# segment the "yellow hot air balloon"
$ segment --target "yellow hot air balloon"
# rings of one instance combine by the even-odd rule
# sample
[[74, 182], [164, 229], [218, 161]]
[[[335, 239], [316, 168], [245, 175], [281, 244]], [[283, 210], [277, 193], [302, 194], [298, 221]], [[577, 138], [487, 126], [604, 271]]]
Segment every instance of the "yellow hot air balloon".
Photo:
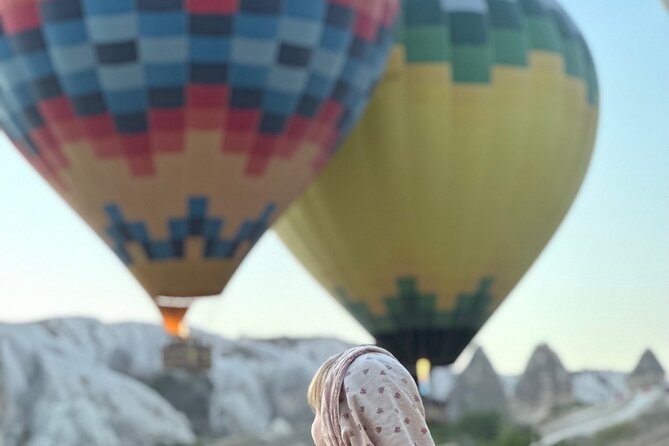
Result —
[[421, 357], [440, 365], [453, 362], [538, 256], [566, 214], [582, 182], [591, 157], [598, 119], [598, 89], [593, 61], [578, 29], [557, 3], [551, 0], [404, 0], [391, 61], [363, 119], [328, 168], [275, 226], [282, 239], [319, 281], [367, 328], [381, 346], [388, 348], [408, 367]]

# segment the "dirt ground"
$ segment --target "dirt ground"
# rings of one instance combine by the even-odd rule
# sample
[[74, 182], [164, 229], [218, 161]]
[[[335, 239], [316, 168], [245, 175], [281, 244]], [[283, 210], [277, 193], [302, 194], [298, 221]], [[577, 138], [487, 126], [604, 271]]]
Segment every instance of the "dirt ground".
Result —
[[256, 438], [240, 437], [233, 437], [218, 441], [206, 444], [206, 446], [285, 446], [314, 446], [309, 432], [301, 432], [294, 435], [279, 440], [263, 441]]

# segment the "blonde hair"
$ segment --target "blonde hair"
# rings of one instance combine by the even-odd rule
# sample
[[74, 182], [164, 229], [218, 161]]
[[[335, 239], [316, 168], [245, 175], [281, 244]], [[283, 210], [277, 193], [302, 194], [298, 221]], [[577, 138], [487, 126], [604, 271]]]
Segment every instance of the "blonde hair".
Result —
[[315, 413], [319, 412], [321, 408], [321, 402], [324, 390], [324, 386], [325, 380], [334, 365], [336, 361], [341, 355], [334, 355], [326, 360], [320, 367], [312, 379], [307, 392], [307, 398], [309, 405], [314, 412]]

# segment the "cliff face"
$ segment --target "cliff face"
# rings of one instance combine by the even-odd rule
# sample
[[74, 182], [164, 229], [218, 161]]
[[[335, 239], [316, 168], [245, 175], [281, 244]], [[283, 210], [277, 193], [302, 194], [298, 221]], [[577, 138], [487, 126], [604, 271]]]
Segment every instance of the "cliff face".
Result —
[[556, 354], [546, 345], [541, 345], [533, 353], [524, 372], [521, 376], [515, 388], [514, 408], [519, 419], [531, 422], [537, 422], [548, 416], [555, 407], [570, 404], [573, 400], [571, 375], [565, 368]]
[[212, 369], [198, 374], [162, 370], [162, 349], [170, 340], [160, 327], [141, 324], [106, 325], [90, 319], [61, 319], [29, 324], [0, 324], [0, 446], [95, 445], [120, 445], [191, 444], [196, 440], [195, 433], [211, 436], [248, 434], [269, 437], [312, 422], [313, 416], [306, 402], [306, 389], [315, 370], [328, 356], [344, 350], [347, 345], [333, 340], [232, 341], [198, 332], [197, 336], [212, 347]]
[[657, 387], [664, 386], [666, 372], [652, 351], [646, 350], [640, 359], [637, 365], [628, 378], [628, 384], [630, 388], [653, 387]]
[[508, 401], [502, 383], [483, 350], [479, 348], [475, 353], [466, 369], [458, 376], [448, 402], [448, 418], [454, 421], [469, 413], [491, 411], [506, 413], [508, 409]]
[[[23, 445], [36, 446], [57, 444], [68, 445], [112, 445], [125, 444], [150, 445], [165, 442], [192, 443], [195, 439], [187, 418], [177, 411], [155, 392], [138, 381], [113, 370], [102, 363], [98, 362], [100, 358], [84, 334], [95, 327], [89, 321], [75, 320], [61, 325], [62, 331], [58, 330], [58, 324], [38, 324], [19, 326], [0, 326], [0, 364], [4, 393], [2, 401], [4, 408], [3, 438], [6, 446]], [[82, 336], [74, 336], [69, 343], [63, 338], [76, 331]]]

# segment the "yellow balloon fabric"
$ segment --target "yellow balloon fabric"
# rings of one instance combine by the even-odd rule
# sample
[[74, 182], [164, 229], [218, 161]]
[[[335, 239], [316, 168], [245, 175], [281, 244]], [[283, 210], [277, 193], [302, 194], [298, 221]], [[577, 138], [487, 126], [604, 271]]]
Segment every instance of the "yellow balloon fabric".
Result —
[[592, 154], [598, 119], [598, 92], [594, 65], [581, 34], [556, 2], [543, 0], [508, 1], [404, 0], [396, 40], [387, 70], [360, 124], [325, 171], [275, 226], [284, 242], [326, 289], [330, 291], [377, 340], [409, 367], [423, 356], [438, 365], [453, 362], [538, 256], [565, 216], [584, 178]]

